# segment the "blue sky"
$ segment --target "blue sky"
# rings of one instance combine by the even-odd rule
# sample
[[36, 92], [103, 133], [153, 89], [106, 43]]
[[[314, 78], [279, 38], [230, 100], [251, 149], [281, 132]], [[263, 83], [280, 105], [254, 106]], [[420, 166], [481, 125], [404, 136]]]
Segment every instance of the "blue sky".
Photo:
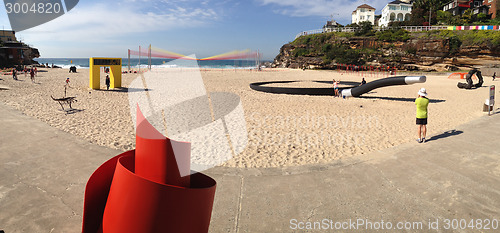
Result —
[[[321, 28], [333, 13], [337, 21], [343, 24], [350, 23], [351, 13], [358, 6], [366, 3], [376, 8], [378, 13], [390, 1], [376, 0], [372, 2], [344, 0], [250, 0], [244, 1], [230, 0], [81, 0], [74, 9], [58, 18], [34, 28], [16, 33], [18, 38], [39, 49], [42, 57], [47, 58], [65, 57], [76, 58], [84, 58], [94, 56], [126, 57], [128, 48], [137, 50], [139, 45], [146, 47], [151, 44], [155, 47], [187, 55], [194, 54], [198, 57], [206, 57], [231, 51], [244, 49], [259, 50], [263, 53], [264, 59], [273, 60], [282, 45], [293, 40], [296, 34], [302, 31]], [[0, 24], [6, 29], [11, 29], [6, 12], [2, 9]]]

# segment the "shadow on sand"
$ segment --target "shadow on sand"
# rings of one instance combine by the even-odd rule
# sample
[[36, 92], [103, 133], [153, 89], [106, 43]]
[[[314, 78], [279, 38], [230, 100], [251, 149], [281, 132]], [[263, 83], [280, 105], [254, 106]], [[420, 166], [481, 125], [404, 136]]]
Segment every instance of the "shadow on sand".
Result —
[[[340, 80], [339, 85], [346, 85], [355, 87], [360, 85], [360, 82], [345, 81], [341, 81]], [[333, 85], [333, 80], [331, 81], [313, 81], [317, 83], [329, 84]]]
[[[372, 99], [376, 99], [389, 100], [396, 101], [411, 102], [415, 102], [415, 99], [417, 98], [407, 98], [389, 97], [388, 97], [370, 96], [361, 96], [356, 98]], [[439, 103], [444, 102], [447, 100], [435, 99], [430, 99], [429, 102], [432, 103]]]
[[115, 92], [125, 93], [130, 92], [139, 92], [148, 91], [152, 91], [152, 89], [133, 88], [113, 88], [115, 89], [111, 89], [107, 90], [105, 89], [93, 90], [96, 91]]
[[63, 111], [68, 115], [69, 115], [73, 114], [78, 113], [86, 110], [84, 109], [70, 109], [66, 110], [60, 110]]
[[432, 141], [449, 137], [459, 135], [463, 133], [463, 131], [459, 130], [450, 130], [441, 134], [433, 136], [425, 141], [428, 142]]

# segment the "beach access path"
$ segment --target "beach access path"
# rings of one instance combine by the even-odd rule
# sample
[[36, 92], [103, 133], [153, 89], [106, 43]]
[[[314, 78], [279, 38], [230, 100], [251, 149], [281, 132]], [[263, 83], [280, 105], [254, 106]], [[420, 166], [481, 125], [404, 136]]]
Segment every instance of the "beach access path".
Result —
[[[437, 135], [430, 135], [426, 144], [408, 143], [380, 151], [337, 161], [330, 164], [279, 168], [245, 169], [218, 167], [204, 172], [218, 181], [210, 232], [307, 232], [298, 228], [309, 222], [316, 222], [328, 219], [334, 222], [365, 221], [391, 223], [394, 228], [398, 222], [422, 222], [422, 229], [410, 229], [405, 232], [451, 232], [444, 229], [446, 219], [468, 220], [500, 219], [500, 113], [490, 117], [486, 116]], [[80, 232], [81, 228], [84, 188], [89, 177], [98, 166], [120, 152], [93, 144], [27, 116], [0, 103], [0, 229], [7, 233], [18, 232]], [[440, 230], [429, 230], [428, 225], [438, 220]], [[363, 226], [352, 232], [371, 232]], [[453, 232], [476, 232], [470, 228]], [[333, 232], [338, 230], [317, 230], [313, 232]], [[401, 230], [383, 230], [377, 232], [400, 232]], [[486, 232], [495, 232], [495, 230], [480, 230]]]

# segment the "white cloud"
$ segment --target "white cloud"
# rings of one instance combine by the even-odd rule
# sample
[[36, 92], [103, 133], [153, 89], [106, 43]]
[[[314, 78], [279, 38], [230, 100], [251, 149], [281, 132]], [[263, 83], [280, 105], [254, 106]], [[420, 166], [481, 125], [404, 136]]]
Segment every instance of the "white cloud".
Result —
[[[144, 43], [150, 43], [154, 41], [161, 41], [161, 36], [170, 33], [175, 33], [176, 29], [203, 27], [216, 21], [220, 21], [222, 10], [215, 5], [204, 5], [201, 0], [123, 0], [119, 1], [111, 0], [100, 0], [96, 1], [82, 1], [69, 12], [51, 21], [36, 27], [16, 33], [17, 38], [39, 49], [42, 57], [78, 57], [101, 56], [126, 56], [126, 49]], [[0, 23], [6, 23], [5, 29], [10, 28], [7, 16], [0, 14]]]
[[389, 1], [385, 0], [376, 0], [368, 2], [360, 0], [355, 1], [345, 0], [290, 0], [282, 1], [284, 0], [255, 0], [265, 6], [273, 7], [275, 13], [296, 17], [317, 16], [324, 17], [328, 17], [333, 14], [333, 16], [337, 21], [350, 22], [352, 13], [359, 5], [366, 4], [376, 8], [376, 12], [380, 12], [381, 10]]
[[214, 9], [202, 9], [197, 7], [181, 6], [174, 4], [169, 4], [159, 1], [135, 0], [127, 0], [124, 2], [104, 2], [91, 5], [79, 5], [69, 12], [58, 18], [34, 28], [21, 32], [26, 41], [33, 44], [40, 42], [74, 41], [76, 45], [80, 42], [110, 42], [120, 40], [129, 35], [137, 35], [138, 33], [159, 32], [167, 31], [171, 29], [187, 27], [199, 27], [213, 21], [218, 20], [218, 15]]

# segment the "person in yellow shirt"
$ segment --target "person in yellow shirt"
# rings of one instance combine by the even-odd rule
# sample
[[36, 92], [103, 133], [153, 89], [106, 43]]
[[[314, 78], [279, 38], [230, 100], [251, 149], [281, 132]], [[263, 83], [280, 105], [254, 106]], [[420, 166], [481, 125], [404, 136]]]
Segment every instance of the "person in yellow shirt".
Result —
[[425, 142], [425, 140], [427, 128], [426, 129], [428, 114], [428, 109], [429, 99], [425, 96], [427, 96], [426, 90], [425, 88], [421, 88], [418, 93], [419, 97], [415, 100], [416, 110], [416, 122], [418, 130], [418, 138], [416, 142], [421, 143]]

